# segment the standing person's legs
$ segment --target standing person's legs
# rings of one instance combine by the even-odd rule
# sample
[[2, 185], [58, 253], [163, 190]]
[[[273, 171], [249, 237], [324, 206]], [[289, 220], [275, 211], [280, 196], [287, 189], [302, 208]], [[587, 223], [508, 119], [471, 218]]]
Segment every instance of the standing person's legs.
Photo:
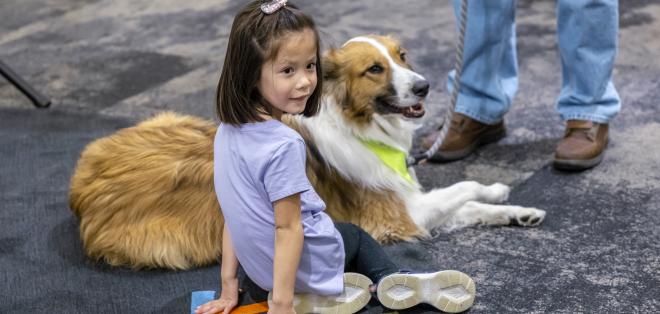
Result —
[[562, 89], [557, 101], [557, 109], [563, 120], [567, 121], [565, 136], [557, 148], [554, 165], [558, 168], [579, 170], [593, 167], [599, 163], [607, 143], [608, 123], [620, 111], [621, 101], [612, 81], [612, 71], [617, 50], [618, 22], [618, 0], [559, 0], [557, 6], [557, 26], [562, 69]]
[[[464, 38], [463, 65], [459, 91], [451, 128], [438, 152], [433, 159], [439, 161], [456, 160], [467, 156], [479, 146], [498, 140], [506, 134], [502, 120], [505, 113], [509, 110], [518, 86], [516, 51], [515, 18], [516, 0], [499, 0], [497, 1], [469, 1], [468, 6], [466, 32]], [[460, 10], [461, 0], [454, 0], [454, 8], [457, 25], [460, 25]], [[453, 89], [454, 71], [449, 73], [447, 86], [450, 94]], [[429, 148], [437, 136], [437, 133], [429, 136], [423, 145]]]
[[[515, 12], [516, 0], [504, 0], [502, 1], [469, 1], [466, 32], [464, 41], [463, 64], [460, 86], [460, 90], [457, 100], [456, 111], [486, 124], [494, 124], [499, 122], [510, 107], [518, 87], [515, 24]], [[454, 8], [457, 24], [460, 23], [460, 0], [454, 0]], [[453, 89], [454, 71], [452, 70], [448, 76], [447, 89], [451, 93]]]

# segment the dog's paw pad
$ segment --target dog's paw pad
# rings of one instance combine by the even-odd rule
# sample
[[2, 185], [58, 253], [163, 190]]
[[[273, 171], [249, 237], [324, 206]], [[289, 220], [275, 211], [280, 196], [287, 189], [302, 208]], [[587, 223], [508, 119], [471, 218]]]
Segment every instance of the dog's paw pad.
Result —
[[515, 216], [510, 218], [510, 225], [517, 226], [523, 226], [527, 227], [534, 226], [538, 226], [543, 220], [545, 216], [545, 211], [533, 208], [525, 208], [526, 213], [519, 213]]

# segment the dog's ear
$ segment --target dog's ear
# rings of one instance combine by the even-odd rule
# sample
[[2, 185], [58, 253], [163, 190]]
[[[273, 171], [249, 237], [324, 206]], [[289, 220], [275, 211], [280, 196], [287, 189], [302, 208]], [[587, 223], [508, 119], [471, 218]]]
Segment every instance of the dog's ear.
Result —
[[322, 58], [323, 79], [327, 81], [330, 80], [335, 80], [339, 78], [340, 66], [338, 62], [338, 53], [336, 49], [331, 49], [325, 53]]
[[324, 85], [323, 84], [324, 94], [329, 95], [335, 100], [336, 104], [340, 105], [342, 108], [347, 106], [347, 99], [349, 98], [347, 94], [347, 87], [345, 79], [341, 76], [341, 64], [339, 61], [340, 52], [335, 49], [331, 49], [323, 55], [322, 62]]

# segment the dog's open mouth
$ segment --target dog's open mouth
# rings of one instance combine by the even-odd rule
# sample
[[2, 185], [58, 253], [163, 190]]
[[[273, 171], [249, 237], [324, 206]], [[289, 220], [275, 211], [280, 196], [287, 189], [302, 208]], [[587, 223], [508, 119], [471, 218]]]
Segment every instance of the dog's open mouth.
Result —
[[401, 107], [393, 105], [386, 101], [381, 99], [379, 103], [383, 108], [387, 110], [388, 113], [394, 113], [401, 114], [408, 118], [418, 118], [422, 117], [425, 113], [424, 104], [420, 102], [414, 105], [406, 107]]

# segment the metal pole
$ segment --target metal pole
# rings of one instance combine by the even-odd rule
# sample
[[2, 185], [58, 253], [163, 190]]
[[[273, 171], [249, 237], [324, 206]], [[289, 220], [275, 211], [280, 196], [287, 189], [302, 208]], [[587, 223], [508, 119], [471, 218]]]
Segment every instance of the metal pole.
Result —
[[50, 100], [35, 90], [26, 82], [19, 76], [7, 65], [0, 60], [0, 74], [3, 76], [33, 102], [34, 105], [39, 108], [46, 108], [50, 106], [51, 102]]

